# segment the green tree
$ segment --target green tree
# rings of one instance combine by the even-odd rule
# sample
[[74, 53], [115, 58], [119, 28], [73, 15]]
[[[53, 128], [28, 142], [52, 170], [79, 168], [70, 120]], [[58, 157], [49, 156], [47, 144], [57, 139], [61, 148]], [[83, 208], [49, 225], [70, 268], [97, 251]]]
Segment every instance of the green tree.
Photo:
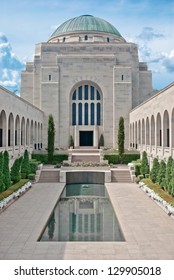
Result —
[[157, 178], [159, 169], [159, 163], [157, 158], [155, 158], [154, 157], [153, 162], [152, 168], [150, 173], [150, 177], [153, 183], [156, 183], [157, 182]]
[[20, 160], [18, 159], [17, 158], [14, 162], [12, 168], [11, 166], [11, 171], [10, 176], [11, 174], [11, 181], [14, 183], [18, 183], [16, 182], [20, 181]]
[[172, 163], [171, 171], [172, 177], [171, 175], [171, 180], [168, 186], [168, 192], [169, 194], [174, 196], [174, 159]]
[[118, 136], [118, 152], [121, 159], [122, 159], [124, 152], [124, 142], [125, 138], [124, 125], [124, 118], [122, 117], [120, 117], [119, 120]]
[[166, 165], [164, 161], [165, 160], [161, 160], [160, 165], [159, 163], [159, 168], [157, 180], [160, 186], [160, 187], [164, 189], [165, 185], [165, 179], [166, 169]]
[[8, 151], [5, 151], [3, 157], [4, 157], [3, 164], [3, 182], [5, 187], [5, 191], [11, 184], [10, 174], [9, 163], [9, 156]]
[[70, 135], [69, 138], [69, 147], [73, 147], [74, 149], [74, 141], [72, 135]]
[[147, 154], [144, 150], [142, 156], [142, 161], [140, 171], [141, 175], [143, 175], [145, 179], [145, 175], [145, 174], [149, 174], [149, 166], [147, 156]]
[[[25, 150], [24, 155], [21, 166], [21, 177], [24, 179], [28, 177], [28, 174], [30, 174], [30, 168], [29, 159], [29, 155], [27, 150]], [[20, 162], [20, 159], [19, 160]]]
[[0, 191], [1, 193], [4, 189], [3, 174], [3, 152], [0, 152]]
[[99, 148], [102, 147], [104, 147], [104, 138], [103, 134], [101, 134], [99, 140], [99, 145], [98, 143]]
[[49, 115], [48, 122], [48, 162], [51, 163], [52, 163], [53, 159], [54, 149], [55, 133], [55, 129], [54, 120], [52, 115]]
[[169, 190], [172, 178], [172, 170], [173, 158], [170, 156], [168, 159], [166, 167], [165, 180], [166, 184], [165, 189], [167, 191]]

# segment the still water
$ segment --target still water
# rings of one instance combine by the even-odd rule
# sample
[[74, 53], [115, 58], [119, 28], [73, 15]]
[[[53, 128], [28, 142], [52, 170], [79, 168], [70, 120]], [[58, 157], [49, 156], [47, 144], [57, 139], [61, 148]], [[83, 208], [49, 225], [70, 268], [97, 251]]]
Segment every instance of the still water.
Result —
[[121, 230], [118, 220], [114, 212], [107, 193], [105, 186], [102, 184], [67, 184], [56, 206], [53, 211], [47, 224], [39, 241], [125, 241], [124, 237]]

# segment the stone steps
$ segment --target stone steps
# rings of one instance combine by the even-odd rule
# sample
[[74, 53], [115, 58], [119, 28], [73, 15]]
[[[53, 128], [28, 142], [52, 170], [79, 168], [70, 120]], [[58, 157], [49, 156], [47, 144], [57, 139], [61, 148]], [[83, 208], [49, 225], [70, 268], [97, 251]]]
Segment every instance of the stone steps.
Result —
[[113, 171], [112, 169], [111, 174], [111, 182], [118, 182], [125, 183], [123, 182], [127, 183], [130, 183], [131, 181], [131, 176], [129, 170], [115, 170]]
[[39, 182], [40, 183], [54, 183], [59, 182], [59, 171], [57, 170], [42, 170], [40, 175]]

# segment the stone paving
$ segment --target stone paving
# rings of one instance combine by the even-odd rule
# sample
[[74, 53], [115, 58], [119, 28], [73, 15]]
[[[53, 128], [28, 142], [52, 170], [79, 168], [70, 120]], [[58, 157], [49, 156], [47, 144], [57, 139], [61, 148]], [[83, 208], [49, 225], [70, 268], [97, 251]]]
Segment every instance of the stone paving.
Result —
[[0, 216], [0, 259], [50, 259], [91, 259], [101, 259], [105, 260], [110, 259], [174, 259], [174, 220], [170, 217], [143, 192], [136, 184], [130, 183], [107, 183], [106, 186], [126, 240], [125, 242], [37, 242], [38, 239], [63, 189], [64, 185], [59, 183], [43, 184], [36, 184], [25, 194], [4, 211]]

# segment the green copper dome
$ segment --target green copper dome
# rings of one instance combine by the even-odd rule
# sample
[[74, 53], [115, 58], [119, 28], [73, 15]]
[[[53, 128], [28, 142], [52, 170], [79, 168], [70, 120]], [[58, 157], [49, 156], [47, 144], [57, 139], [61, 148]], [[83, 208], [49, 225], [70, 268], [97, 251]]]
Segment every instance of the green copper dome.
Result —
[[92, 16], [93, 15], [81, 15], [83, 16], [76, 17], [69, 20], [60, 25], [51, 36], [51, 38], [53, 37], [62, 35], [68, 33], [74, 33], [86, 31], [87, 32], [91, 32], [89, 31], [96, 32], [100, 32], [113, 34], [121, 37], [121, 35], [115, 27], [108, 22], [100, 18]]

